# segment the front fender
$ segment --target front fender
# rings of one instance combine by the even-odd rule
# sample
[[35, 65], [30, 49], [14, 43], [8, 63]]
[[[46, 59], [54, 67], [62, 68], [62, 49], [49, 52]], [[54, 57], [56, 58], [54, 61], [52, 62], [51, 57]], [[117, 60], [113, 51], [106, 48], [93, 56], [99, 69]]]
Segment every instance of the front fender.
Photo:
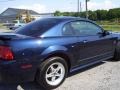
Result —
[[118, 38], [118, 41], [120, 41], [120, 32], [112, 32], [112, 35]]

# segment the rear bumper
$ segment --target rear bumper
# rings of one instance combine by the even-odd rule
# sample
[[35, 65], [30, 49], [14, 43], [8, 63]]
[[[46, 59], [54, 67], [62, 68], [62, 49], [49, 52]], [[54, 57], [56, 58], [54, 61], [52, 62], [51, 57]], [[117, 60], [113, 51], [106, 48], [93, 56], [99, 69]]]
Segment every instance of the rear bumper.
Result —
[[36, 69], [33, 67], [25, 69], [22, 69], [21, 67], [21, 63], [17, 63], [16, 61], [12, 62], [3, 62], [1, 63], [0, 61], [0, 82], [3, 83], [20, 83], [24, 82], [33, 81], [36, 73]]

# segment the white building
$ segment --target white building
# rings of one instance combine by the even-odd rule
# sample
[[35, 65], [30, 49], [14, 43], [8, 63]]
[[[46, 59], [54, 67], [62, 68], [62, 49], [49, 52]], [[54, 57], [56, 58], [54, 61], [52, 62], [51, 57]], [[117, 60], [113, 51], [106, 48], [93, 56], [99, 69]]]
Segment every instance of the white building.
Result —
[[10, 24], [13, 20], [17, 19], [18, 16], [21, 15], [21, 19], [25, 19], [26, 17], [25, 11], [26, 13], [26, 11], [29, 12], [30, 16], [35, 19], [39, 19], [45, 17], [50, 17], [55, 15], [52, 13], [42, 13], [40, 14], [32, 10], [20, 9], [13, 8], [9, 8], [7, 9], [3, 12], [0, 14], [0, 22], [3, 23], [9, 22]]

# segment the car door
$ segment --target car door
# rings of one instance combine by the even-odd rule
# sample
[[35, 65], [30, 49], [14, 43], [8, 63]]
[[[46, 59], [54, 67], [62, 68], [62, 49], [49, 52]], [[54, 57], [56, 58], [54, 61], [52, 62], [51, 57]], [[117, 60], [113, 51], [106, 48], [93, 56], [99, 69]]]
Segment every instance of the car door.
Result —
[[70, 23], [72, 28], [73, 28], [73, 32], [74, 31], [76, 36], [78, 40], [77, 48], [78, 47], [77, 53], [79, 57], [78, 58], [77, 64], [81, 64], [82, 65], [95, 62], [96, 60], [96, 62], [100, 60], [107, 59], [113, 56], [114, 50], [114, 46], [115, 46], [114, 44], [115, 38], [114, 38], [110, 35], [101, 36], [103, 35], [99, 34], [103, 32], [102, 28], [95, 24], [89, 21], [75, 21]]

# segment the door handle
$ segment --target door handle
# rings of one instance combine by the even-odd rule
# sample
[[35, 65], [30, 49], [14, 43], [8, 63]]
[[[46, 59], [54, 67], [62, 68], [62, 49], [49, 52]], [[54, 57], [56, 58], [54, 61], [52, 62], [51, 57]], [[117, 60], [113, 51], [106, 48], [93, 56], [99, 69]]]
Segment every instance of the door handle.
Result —
[[83, 43], [87, 43], [88, 41], [87, 40], [83, 40]]

